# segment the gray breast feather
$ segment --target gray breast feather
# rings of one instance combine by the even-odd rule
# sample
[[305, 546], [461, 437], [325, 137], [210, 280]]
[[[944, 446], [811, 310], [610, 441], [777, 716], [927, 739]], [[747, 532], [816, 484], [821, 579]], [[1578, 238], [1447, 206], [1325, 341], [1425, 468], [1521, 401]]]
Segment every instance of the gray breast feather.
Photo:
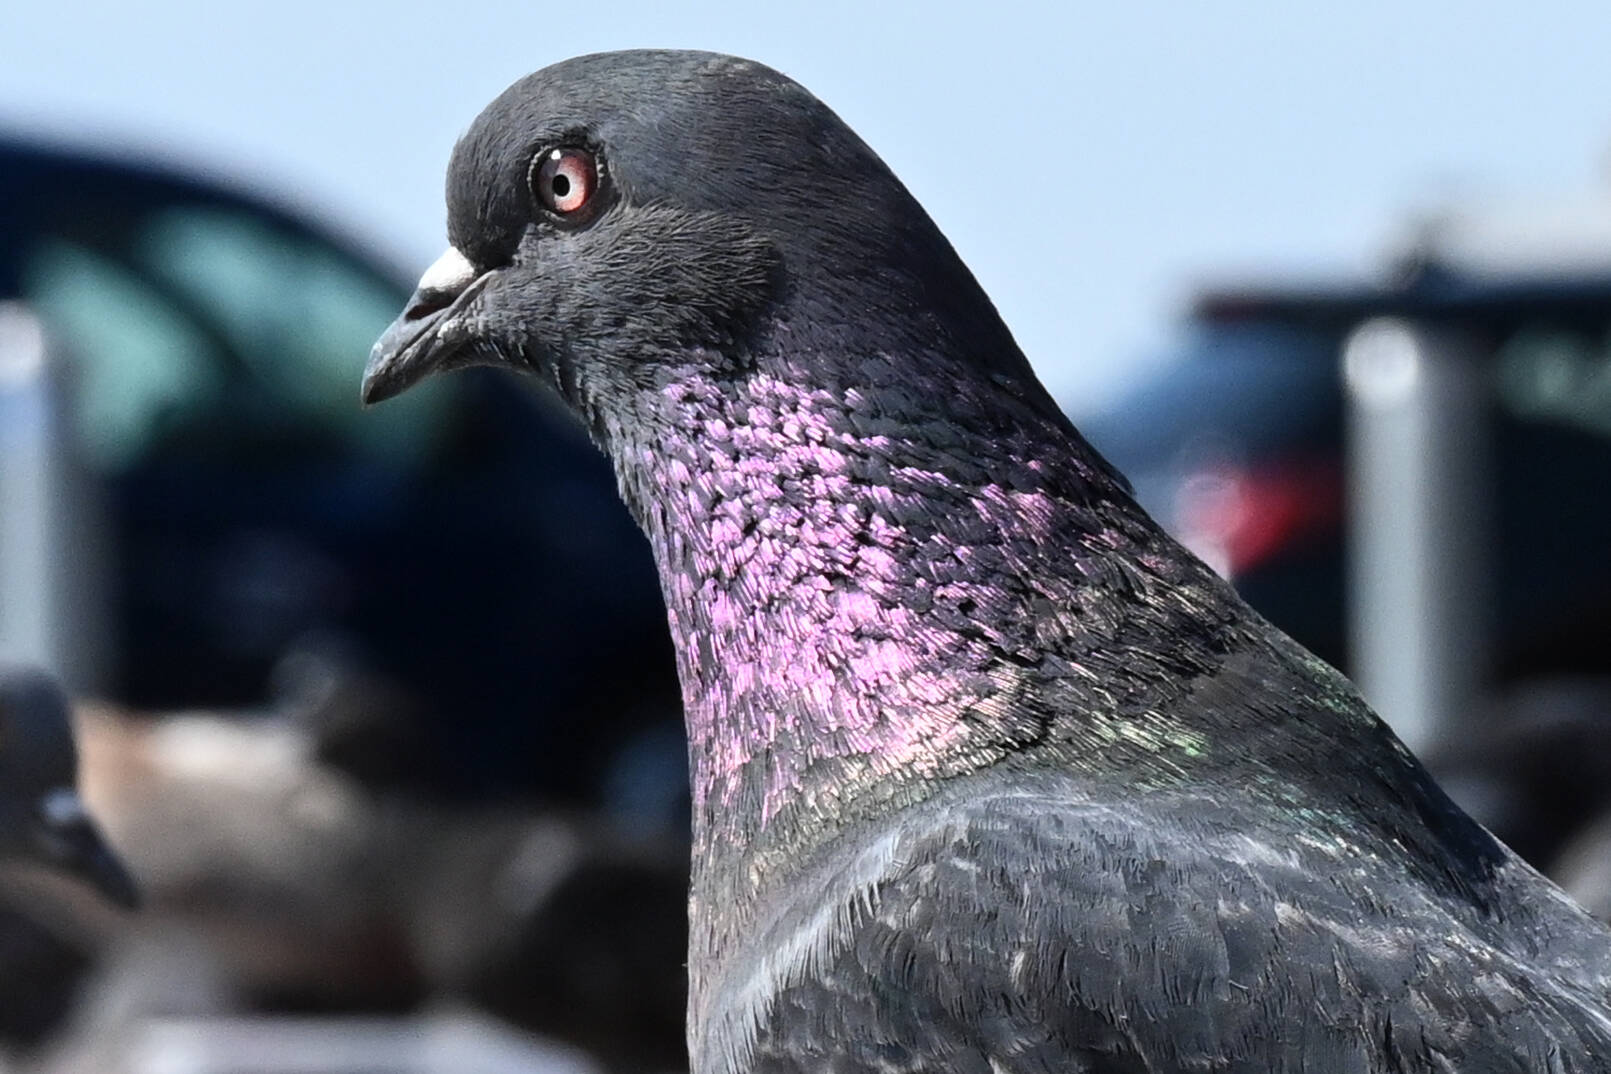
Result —
[[690, 1014], [690, 1044], [696, 1070], [746, 1070], [760, 1036], [776, 1014], [776, 999], [790, 990], [830, 972], [843, 956], [845, 946], [876, 915], [881, 885], [903, 867], [899, 852], [904, 830], [893, 827], [824, 870], [810, 870], [806, 882], [790, 886], [793, 897], [779, 902], [750, 943], [726, 962], [726, 970], [706, 993], [707, 1000]]
[[1546, 897], [1555, 889], [1516, 861], [1503, 867], [1484, 912], [1403, 881], [1390, 854], [1337, 841], [1262, 838], [1258, 818], [1242, 816], [1193, 825], [1188, 802], [1173, 815], [1033, 793], [1009, 793], [963, 802], [933, 802], [900, 816], [872, 842], [860, 841], [792, 890], [713, 985], [691, 1029], [696, 1071], [923, 1070], [1143, 1072], [1611, 1071], [1611, 950], [1552, 952], [1549, 936], [1575, 934], [1571, 904]]

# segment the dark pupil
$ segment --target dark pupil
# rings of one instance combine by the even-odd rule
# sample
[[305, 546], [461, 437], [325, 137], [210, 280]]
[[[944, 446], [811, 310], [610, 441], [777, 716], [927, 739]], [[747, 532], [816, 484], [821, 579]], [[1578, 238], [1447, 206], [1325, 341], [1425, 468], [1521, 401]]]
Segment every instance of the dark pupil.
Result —
[[563, 198], [567, 196], [570, 191], [571, 184], [569, 178], [561, 173], [553, 177], [551, 184], [551, 188], [553, 193], [556, 198]]

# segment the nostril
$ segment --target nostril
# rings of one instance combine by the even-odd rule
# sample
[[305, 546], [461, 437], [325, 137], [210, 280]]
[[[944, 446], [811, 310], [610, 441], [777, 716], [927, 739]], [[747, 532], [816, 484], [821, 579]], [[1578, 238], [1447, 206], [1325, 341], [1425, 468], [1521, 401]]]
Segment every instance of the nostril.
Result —
[[405, 321], [417, 321], [448, 308], [452, 303], [454, 296], [444, 292], [416, 293], [402, 314]]
[[418, 322], [448, 309], [475, 281], [479, 272], [470, 261], [455, 248], [451, 247], [425, 271], [404, 310], [401, 320], [406, 323]]

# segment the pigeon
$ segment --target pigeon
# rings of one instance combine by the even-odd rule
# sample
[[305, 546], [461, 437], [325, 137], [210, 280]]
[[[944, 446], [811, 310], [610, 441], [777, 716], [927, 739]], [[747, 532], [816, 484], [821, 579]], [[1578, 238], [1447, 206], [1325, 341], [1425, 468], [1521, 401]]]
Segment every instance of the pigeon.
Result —
[[[433, 372], [488, 364], [530, 373], [553, 386], [613, 461], [621, 494], [652, 544], [677, 657], [689, 742], [693, 826], [687, 1037], [693, 1071], [1177, 1072], [1611, 1071], [1611, 934], [1458, 809], [1341, 675], [1271, 626], [1137, 507], [1124, 480], [1083, 440], [1040, 383], [992, 303], [924, 210], [865, 143], [801, 85], [758, 63], [703, 52], [635, 51], [572, 58], [516, 82], [485, 109], [455, 146], [446, 179], [448, 248], [369, 355], [361, 396], [383, 401]], [[985, 130], [959, 134], [956, 159], [982, 213], [1018, 216], [1053, 211], [1061, 183], [1034, 154]]]
[[67, 698], [55, 680], [44, 672], [28, 666], [0, 666], [0, 863], [28, 862], [59, 870], [90, 883], [114, 904], [133, 909], [139, 901], [136, 885], [97, 827], [76, 790], [78, 759]]

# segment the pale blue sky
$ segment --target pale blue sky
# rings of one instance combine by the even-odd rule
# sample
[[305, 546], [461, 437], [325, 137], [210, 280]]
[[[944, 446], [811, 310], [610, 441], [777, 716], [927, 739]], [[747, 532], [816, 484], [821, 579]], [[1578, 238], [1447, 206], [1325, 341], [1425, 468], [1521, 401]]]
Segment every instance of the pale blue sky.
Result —
[[129, 4], [0, 2], [0, 124], [192, 163], [302, 204], [372, 241], [414, 272], [442, 247], [441, 173], [454, 139], [486, 101], [515, 77], [567, 55], [607, 48], [680, 45], [743, 53], [789, 72], [830, 103], [884, 156], [935, 216], [990, 291], [1045, 379], [1078, 409], [1161, 348], [1195, 282], [1252, 275], [1308, 276], [1369, 270], [1407, 212], [1457, 194], [1550, 195], [1606, 184], [1611, 138], [1611, 6], [1600, 0], [1516, 4], [1357, 2], [1345, 5], [1284, 2], [918, 5], [817, 2], [807, 5], [438, 1], [429, 4], [284, 0], [248, 7], [176, 0]]

